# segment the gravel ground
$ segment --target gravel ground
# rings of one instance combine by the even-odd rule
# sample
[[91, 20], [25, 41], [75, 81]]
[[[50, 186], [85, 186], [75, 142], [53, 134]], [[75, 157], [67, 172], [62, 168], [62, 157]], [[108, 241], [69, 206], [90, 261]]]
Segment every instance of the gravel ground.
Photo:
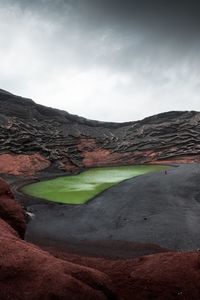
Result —
[[[87, 248], [86, 245], [88, 242], [88, 249], [92, 248], [90, 245], [95, 244], [92, 251], [94, 255], [105, 254], [108, 248], [112, 250], [114, 255], [127, 256], [127, 247], [123, 253], [123, 246], [118, 246], [124, 242], [128, 245], [152, 244], [159, 245], [163, 248], [168, 249], [182, 251], [195, 250], [200, 247], [200, 190], [199, 186], [200, 178], [200, 164], [191, 164], [189, 165], [182, 165], [167, 171], [167, 174], [163, 171], [155, 173], [139, 176], [123, 182], [109, 189], [91, 201], [84, 205], [72, 206], [74, 205], [52, 205], [47, 202], [29, 201], [27, 206], [27, 210], [36, 216], [29, 222], [26, 234], [26, 239], [33, 242], [50, 246], [51, 245], [61, 248], [71, 244], [81, 252], [81, 247]], [[149, 252], [154, 253], [151, 245]], [[140, 255], [145, 254], [140, 248]], [[110, 246], [103, 246], [104, 242]], [[134, 250], [130, 246], [130, 252]], [[147, 246], [144, 246], [146, 255], [146, 251]]]

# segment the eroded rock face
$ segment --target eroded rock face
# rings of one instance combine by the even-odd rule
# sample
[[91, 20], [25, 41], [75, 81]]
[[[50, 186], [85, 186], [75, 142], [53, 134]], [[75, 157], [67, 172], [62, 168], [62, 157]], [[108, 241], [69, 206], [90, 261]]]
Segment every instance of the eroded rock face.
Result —
[[32, 175], [39, 171], [43, 170], [50, 166], [50, 162], [40, 154], [36, 153], [36, 154], [25, 155], [19, 154], [0, 154], [0, 172], [3, 173], [15, 175]]
[[115, 123], [92, 121], [58, 110], [35, 104], [32, 100], [16, 96], [4, 91], [0, 90], [0, 172], [18, 175], [22, 173], [32, 173], [46, 169], [50, 165], [58, 169], [73, 171], [83, 167], [126, 164], [135, 163], [152, 163], [161, 161], [184, 162], [200, 161], [200, 113], [192, 111], [190, 112], [172, 112], [160, 114], [137, 122], [119, 123]]
[[108, 260], [100, 258], [82, 257], [81, 256], [64, 253], [51, 249], [50, 251], [63, 259], [67, 260], [97, 269], [107, 274], [112, 280], [121, 299], [126, 300], [147, 300], [151, 299], [164, 300], [175, 300], [179, 299], [186, 300], [195, 300], [200, 299], [200, 279], [199, 264], [200, 254], [199, 252], [183, 253], [178, 253], [172, 252], [156, 254], [133, 259], [123, 260]]
[[111, 281], [108, 276], [99, 271], [90, 268], [84, 267], [65, 261], [56, 258], [52, 256], [47, 252], [43, 251], [35, 246], [27, 243], [19, 239], [12, 228], [8, 224], [1, 220], [0, 221], [0, 237], [1, 241], [0, 254], [0, 263], [1, 267], [0, 272], [0, 299], [3, 300], [36, 300], [40, 299], [49, 300], [55, 299], [86, 300], [84, 299], [95, 300], [117, 299], [112, 291], [112, 287]]
[[100, 300], [117, 299], [113, 290], [111, 281], [107, 275], [97, 270], [58, 259], [37, 247], [20, 239], [19, 235], [22, 236], [25, 228], [24, 215], [22, 208], [14, 200], [12, 194], [4, 181], [0, 180], [0, 270], [0, 300], [39, 300], [37, 299], [49, 300], [55, 299], [60, 300], [70, 299], [71, 300], [95, 300]]
[[10, 225], [19, 235], [22, 239], [24, 237], [26, 226], [25, 218], [25, 214], [21, 206], [15, 201], [12, 193], [8, 185], [4, 180], [0, 178], [0, 218]]
[[200, 255], [197, 251], [196, 253], [171, 253], [159, 254], [146, 257], [140, 259], [134, 264], [133, 262], [133, 270], [131, 274], [130, 274], [134, 283], [134, 290], [136, 295], [135, 300], [146, 299], [164, 299], [168, 300], [177, 299], [200, 299], [200, 288], [199, 281], [200, 283], [199, 261]]

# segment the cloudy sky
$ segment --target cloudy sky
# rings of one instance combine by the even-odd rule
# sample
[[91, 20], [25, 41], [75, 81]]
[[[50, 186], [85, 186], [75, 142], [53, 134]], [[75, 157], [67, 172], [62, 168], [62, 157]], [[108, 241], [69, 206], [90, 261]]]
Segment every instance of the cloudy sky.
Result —
[[137, 120], [161, 112], [173, 110], [200, 110], [200, 1], [170, 0], [36, 0], [32, 1], [24, 0], [0, 0], [0, 87], [13, 93], [30, 98], [41, 104], [58, 108], [92, 119], [112, 121], [122, 121]]

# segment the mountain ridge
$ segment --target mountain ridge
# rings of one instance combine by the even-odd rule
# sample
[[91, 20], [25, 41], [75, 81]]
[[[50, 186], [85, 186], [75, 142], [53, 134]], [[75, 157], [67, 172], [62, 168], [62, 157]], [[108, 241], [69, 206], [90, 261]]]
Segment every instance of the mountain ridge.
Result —
[[[77, 116], [64, 111], [36, 104], [33, 100], [13, 95], [8, 92], [0, 90], [0, 165], [0, 173], [7, 173], [5, 165], [5, 160], [9, 165], [9, 160], [18, 161], [19, 166], [15, 166], [19, 171], [13, 173], [10, 169], [8, 173], [16, 175], [28, 173], [28, 168], [32, 169], [31, 173], [44, 170], [49, 167], [63, 171], [73, 171], [81, 168], [88, 167], [129, 164], [152, 163], [157, 163], [165, 161], [192, 162], [200, 161], [200, 112], [192, 111], [172, 111], [148, 117], [140, 121], [120, 123], [95, 121]], [[24, 167], [20, 170], [21, 163]], [[34, 172], [34, 165], [37, 166]]]

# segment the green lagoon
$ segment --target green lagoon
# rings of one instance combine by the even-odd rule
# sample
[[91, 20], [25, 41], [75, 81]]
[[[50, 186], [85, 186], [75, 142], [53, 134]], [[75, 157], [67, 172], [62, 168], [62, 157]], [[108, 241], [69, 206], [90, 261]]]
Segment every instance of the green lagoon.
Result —
[[68, 176], [64, 176], [49, 180], [37, 182], [26, 186], [22, 188], [22, 192], [28, 195], [47, 200], [60, 203], [69, 204], [83, 204], [105, 190], [127, 179], [140, 175], [152, 172], [156, 172], [170, 168], [166, 166], [156, 165], [135, 165], [133, 166], [107, 167], [95, 168], [90, 169], [83, 172], [77, 175]]

